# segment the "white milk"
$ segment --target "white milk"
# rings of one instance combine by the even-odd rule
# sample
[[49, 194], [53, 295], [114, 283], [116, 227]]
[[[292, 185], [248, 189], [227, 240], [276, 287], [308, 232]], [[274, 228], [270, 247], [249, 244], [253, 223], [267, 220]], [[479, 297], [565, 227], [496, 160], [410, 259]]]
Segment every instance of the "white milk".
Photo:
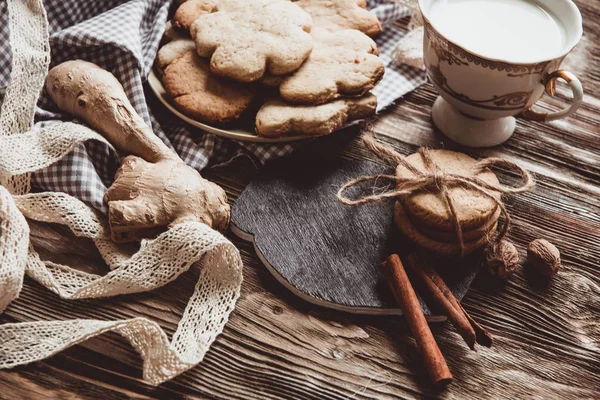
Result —
[[563, 48], [565, 39], [564, 28], [546, 11], [538, 5], [530, 1], [524, 0], [438, 0], [432, 2], [428, 15], [429, 19], [435, 28], [447, 38], [453, 42], [479, 55], [491, 58], [523, 63], [539, 61], [552, 58]]

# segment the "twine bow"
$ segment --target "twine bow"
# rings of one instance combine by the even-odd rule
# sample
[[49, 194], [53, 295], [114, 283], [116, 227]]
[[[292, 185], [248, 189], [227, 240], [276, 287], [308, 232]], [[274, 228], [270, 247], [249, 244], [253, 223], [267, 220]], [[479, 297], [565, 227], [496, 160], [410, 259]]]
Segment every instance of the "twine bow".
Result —
[[[497, 194], [514, 194], [528, 191], [534, 186], [534, 180], [530, 173], [514, 162], [499, 158], [492, 157], [479, 160], [473, 167], [473, 176], [465, 176], [448, 173], [433, 161], [430, 148], [420, 148], [419, 152], [426, 168], [424, 172], [419, 170], [407, 161], [405, 157], [395, 151], [390, 147], [377, 142], [372, 133], [366, 133], [362, 138], [364, 143], [373, 153], [392, 167], [403, 166], [414, 176], [405, 178], [398, 175], [379, 175], [359, 177], [348, 182], [341, 187], [337, 194], [339, 201], [347, 205], [358, 205], [382, 201], [393, 198], [400, 200], [404, 199], [420, 191], [429, 191], [433, 193], [439, 193], [444, 200], [454, 227], [460, 249], [460, 255], [464, 255], [464, 245], [462, 228], [460, 224], [454, 202], [448, 191], [449, 188], [458, 187], [472, 190], [481, 194], [495, 202], [504, 217], [504, 223], [501, 230], [491, 242], [498, 243], [507, 234], [510, 223], [510, 217], [503, 203]], [[519, 174], [522, 180], [521, 184], [513, 187], [500, 184], [490, 184], [475, 176], [493, 166], [500, 166], [510, 169]], [[353, 199], [346, 197], [344, 193], [347, 189], [367, 181], [374, 181], [382, 179], [388, 179], [396, 183], [396, 188], [385, 192]]]

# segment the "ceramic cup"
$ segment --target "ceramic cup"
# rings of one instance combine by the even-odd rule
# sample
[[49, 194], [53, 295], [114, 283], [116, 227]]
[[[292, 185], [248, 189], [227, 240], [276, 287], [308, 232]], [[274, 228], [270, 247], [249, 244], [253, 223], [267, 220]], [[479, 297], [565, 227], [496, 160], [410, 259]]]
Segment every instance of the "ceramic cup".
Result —
[[[418, 0], [423, 17], [425, 29], [424, 40], [424, 59], [429, 78], [440, 95], [432, 108], [432, 115], [435, 125], [449, 138], [463, 145], [473, 147], [487, 147], [497, 145], [509, 139], [514, 131], [516, 122], [514, 116], [518, 114], [537, 121], [549, 121], [563, 118], [575, 112], [582, 102], [583, 90], [580, 81], [570, 72], [559, 69], [561, 62], [580, 40], [582, 35], [582, 19], [579, 10], [571, 0], [560, 0], [544, 1], [543, 6], [550, 11], [564, 28], [565, 36], [564, 46], [554, 58], [521, 64], [482, 56], [468, 50], [449, 40], [437, 30], [428, 17], [432, 4], [439, 0]], [[572, 89], [573, 99], [569, 107], [554, 113], [541, 113], [533, 111], [531, 107], [545, 92], [551, 96], [555, 94], [556, 81], [560, 78], [567, 82]], [[537, 3], [543, 0], [530, 0]], [[511, 28], [508, 20], [507, 29]]]

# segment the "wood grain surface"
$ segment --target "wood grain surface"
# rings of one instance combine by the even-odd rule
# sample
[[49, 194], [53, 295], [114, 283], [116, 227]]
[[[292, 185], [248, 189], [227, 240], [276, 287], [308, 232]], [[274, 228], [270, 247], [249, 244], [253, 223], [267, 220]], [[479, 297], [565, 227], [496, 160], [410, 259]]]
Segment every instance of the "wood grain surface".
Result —
[[[141, 381], [140, 358], [118, 335], [108, 334], [82, 343], [47, 360], [0, 373], [0, 399], [148, 399], [387, 399], [410, 398], [479, 399], [600, 399], [600, 161], [600, 2], [596, 0], [576, 0], [584, 17], [584, 39], [562, 66], [578, 75], [586, 91], [585, 102], [576, 115], [567, 120], [544, 124], [519, 119], [515, 137], [500, 147], [475, 151], [461, 148], [445, 140], [432, 126], [429, 112], [436, 95], [429, 84], [407, 95], [379, 117], [375, 126], [382, 138], [403, 154], [413, 153], [420, 145], [463, 150], [478, 157], [499, 155], [520, 163], [536, 174], [537, 185], [532, 192], [509, 198], [506, 204], [515, 221], [510, 235], [524, 258], [527, 243], [536, 238], [546, 238], [556, 244], [562, 253], [563, 266], [559, 274], [549, 282], [540, 282], [525, 266], [504, 285], [480, 274], [462, 303], [468, 312], [490, 330], [495, 338], [494, 348], [470, 352], [449, 324], [433, 325], [433, 332], [456, 380], [441, 393], [432, 389], [405, 323], [397, 317], [356, 316], [319, 308], [295, 298], [264, 269], [250, 244], [229, 235], [242, 253], [245, 268], [242, 295], [228, 325], [199, 366], [155, 389]], [[21, 295], [0, 318], [0, 322], [79, 318], [110, 319], [149, 315], [171, 334], [193, 288], [197, 271], [191, 270], [169, 285], [155, 292], [100, 300], [64, 301], [27, 278]], [[68, 238], [62, 228], [34, 225], [35, 242], [56, 259], [68, 258], [87, 270], [102, 271], [104, 267], [90, 242]], [[255, 173], [247, 161], [240, 161], [207, 174], [226, 189], [233, 202]], [[355, 138], [344, 155], [351, 159], [374, 159]], [[569, 101], [563, 86], [555, 98], [545, 97], [539, 108], [556, 109]]]

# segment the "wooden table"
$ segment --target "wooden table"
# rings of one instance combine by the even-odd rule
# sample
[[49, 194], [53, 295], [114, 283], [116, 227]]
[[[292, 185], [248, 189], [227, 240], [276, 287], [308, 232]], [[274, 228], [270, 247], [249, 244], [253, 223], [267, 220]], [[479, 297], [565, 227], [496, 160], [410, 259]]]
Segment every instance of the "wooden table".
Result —
[[[430, 83], [411, 93], [381, 115], [374, 126], [383, 139], [405, 155], [423, 145], [463, 150], [478, 157], [501, 156], [520, 163], [535, 174], [538, 182], [533, 192], [509, 198], [506, 203], [514, 221], [511, 236], [524, 260], [527, 243], [536, 238], [545, 238], [556, 244], [562, 253], [563, 267], [556, 277], [544, 285], [525, 267], [504, 284], [480, 274], [463, 303], [468, 312], [491, 330], [495, 338], [494, 347], [471, 352], [448, 323], [431, 326], [456, 381], [444, 391], [433, 391], [405, 323], [400, 318], [357, 316], [321, 309], [297, 299], [274, 280], [259, 262], [250, 245], [228, 234], [241, 251], [245, 266], [242, 295], [228, 325], [199, 366], [156, 389], [141, 381], [141, 360], [128, 344], [116, 334], [107, 334], [69, 349], [43, 362], [0, 372], [0, 399], [80, 398], [105, 399], [136, 398], [297, 399], [379, 399], [433, 397], [448, 398], [565, 398], [600, 398], [600, 67], [600, 3], [596, 0], [578, 0], [584, 20], [584, 39], [562, 65], [580, 77], [586, 92], [585, 102], [575, 117], [545, 125], [521, 119], [514, 137], [501, 147], [477, 151], [462, 149], [444, 139], [432, 126], [429, 112], [436, 95]], [[114, 319], [148, 315], [172, 335], [195, 282], [196, 274], [193, 270], [156, 292], [92, 301], [64, 301], [27, 278], [21, 295], [0, 318], [0, 322], [82, 318]], [[103, 271], [91, 242], [63, 238], [64, 231], [34, 224], [34, 240], [56, 259], [70, 259], [87, 270]], [[208, 175], [224, 187], [233, 202], [254, 174], [246, 161], [240, 161], [227, 168], [214, 171]], [[568, 97], [563, 89], [556, 98], [545, 97], [541, 107], [548, 110], [565, 105]], [[346, 151], [348, 157], [374, 159], [355, 139]]]

